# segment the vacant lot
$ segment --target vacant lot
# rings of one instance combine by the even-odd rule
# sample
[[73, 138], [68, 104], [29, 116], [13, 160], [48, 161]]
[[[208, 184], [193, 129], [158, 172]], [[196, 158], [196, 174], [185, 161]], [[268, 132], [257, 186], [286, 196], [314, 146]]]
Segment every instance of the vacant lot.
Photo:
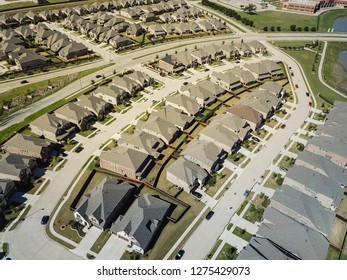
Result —
[[347, 50], [347, 42], [329, 42], [328, 45], [324, 62], [323, 73], [325, 81], [333, 87], [346, 94], [347, 96], [347, 74], [344, 69], [340, 61], [339, 57], [339, 53], [342, 51]]

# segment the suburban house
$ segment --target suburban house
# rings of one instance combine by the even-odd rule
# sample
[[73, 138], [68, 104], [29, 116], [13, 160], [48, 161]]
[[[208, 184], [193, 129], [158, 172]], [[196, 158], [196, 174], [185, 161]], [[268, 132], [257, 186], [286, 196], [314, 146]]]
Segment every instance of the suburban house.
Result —
[[254, 53], [259, 53], [263, 54], [267, 52], [267, 49], [263, 44], [256, 40], [253, 40], [247, 43], [250, 48], [253, 54]]
[[103, 33], [99, 35], [99, 40], [106, 43], [109, 43], [112, 38], [119, 36], [119, 33], [116, 31], [112, 29], [109, 29]]
[[199, 50], [193, 51], [190, 53], [192, 57], [196, 59], [197, 63], [202, 65], [208, 63], [212, 61], [212, 55], [203, 49], [201, 49]]
[[156, 17], [155, 14], [150, 12], [150, 13], [143, 14], [140, 16], [140, 20], [143, 22], [151, 22], [156, 21]]
[[14, 60], [19, 69], [23, 71], [25, 70], [37, 68], [46, 66], [50, 63], [50, 59], [43, 56], [35, 53], [29, 50], [28, 50], [20, 55]]
[[205, 140], [213, 143], [223, 150], [229, 154], [231, 154], [236, 147], [240, 144], [240, 140], [238, 135], [231, 130], [224, 126], [218, 123], [211, 123], [200, 132], [199, 137], [200, 140]]
[[82, 107], [89, 110], [97, 116], [101, 115], [105, 115], [109, 112], [111, 108], [110, 104], [105, 101], [103, 101], [105, 100], [94, 95], [82, 95], [78, 97], [78, 99], [77, 104]]
[[233, 42], [233, 44], [236, 48], [238, 50], [237, 54], [239, 55], [246, 56], [250, 56], [252, 53], [251, 47], [246, 43], [242, 40], [238, 40], [238, 41]]
[[94, 91], [93, 95], [99, 98], [101, 98], [106, 102], [114, 105], [118, 105], [122, 104], [123, 100], [127, 100], [129, 97], [129, 95], [125, 90], [113, 85], [109, 86], [103, 86], [99, 87]]
[[221, 125], [230, 130], [236, 134], [237, 134], [240, 140], [243, 141], [248, 138], [248, 137], [250, 133], [251, 129], [247, 121], [234, 114], [219, 114], [212, 119], [211, 124], [217, 124]]
[[57, 53], [58, 52], [65, 47], [70, 44], [71, 41], [69, 39], [65, 38], [62, 38], [58, 40], [52, 44], [50, 48], [52, 51]]
[[3, 149], [10, 153], [19, 154], [17, 155], [27, 156], [39, 159], [45, 159], [49, 157], [50, 149], [50, 142], [46, 140], [34, 137], [35, 136], [30, 136], [19, 134], [17, 134], [9, 140], [3, 145]]
[[40, 117], [36, 119], [29, 124], [32, 133], [42, 136], [46, 139], [50, 140], [54, 142], [60, 142], [67, 138], [74, 131], [75, 127], [71, 123], [52, 114], [45, 114]]
[[212, 60], [220, 60], [224, 58], [225, 58], [224, 52], [221, 50], [220, 46], [218, 46], [214, 44], [210, 44], [205, 47], [204, 48], [205, 51], [211, 55]]
[[143, 88], [144, 88], [151, 85], [151, 84], [154, 80], [153, 78], [144, 73], [140, 71], [135, 71], [132, 73], [125, 76], [133, 80], [137, 83]]
[[273, 114], [275, 110], [273, 106], [273, 104], [268, 103], [267, 100], [266, 100], [262, 98], [249, 97], [239, 101], [239, 104], [245, 105], [250, 107], [262, 114], [263, 119], [267, 119], [271, 117]]
[[[344, 141], [339, 138], [328, 136], [318, 136], [309, 140], [307, 144], [305, 149], [310, 152], [315, 154], [320, 155], [329, 159], [334, 163], [346, 169], [347, 163], [347, 156], [346, 141]], [[337, 134], [338, 134], [338, 130], [332, 130]]]
[[210, 173], [214, 173], [218, 171], [222, 167], [223, 161], [227, 155], [225, 151], [213, 143], [211, 142], [198, 139], [193, 139], [187, 146], [185, 150], [183, 151], [182, 155], [185, 159], [194, 163], [201, 167]]
[[81, 224], [88, 227], [95, 226], [103, 230], [110, 227], [112, 223], [124, 210], [135, 189], [136, 188], [128, 183], [119, 181], [106, 176], [91, 192], [91, 193], [83, 196], [80, 204], [74, 212], [75, 220]]
[[222, 51], [224, 56], [225, 56], [225, 58], [229, 59], [233, 57], [235, 57], [235, 56], [238, 52], [237, 48], [232, 44], [225, 44], [220, 46], [220, 50]]
[[286, 91], [285, 90], [282, 86], [275, 82], [271, 81], [266, 81], [266, 82], [262, 84], [259, 88], [261, 90], [269, 92], [273, 94], [279, 98], [283, 97]]
[[164, 119], [162, 119], [158, 117], [150, 117], [147, 121], [143, 121], [139, 120], [136, 126], [137, 130], [146, 132], [154, 136], [159, 138], [167, 145], [168, 145], [176, 140], [175, 139], [179, 136], [180, 132], [180, 131], [175, 125], [168, 121]]
[[186, 129], [191, 125], [194, 120], [194, 117], [183, 113], [182, 111], [169, 105], [168, 105], [156, 112], [154, 111], [150, 114], [156, 117], [158, 117], [167, 121], [171, 123], [177, 127], [182, 131]]
[[267, 60], [263, 60], [262, 63], [271, 75], [272, 77], [276, 76], [280, 76], [284, 74], [283, 73], [282, 69], [279, 64], [272, 60], [266, 59]]
[[25, 181], [30, 180], [32, 174], [32, 170], [36, 167], [36, 159], [32, 157], [19, 155], [19, 154], [6, 153], [0, 155], [0, 179], [11, 180], [21, 182]]
[[132, 95], [136, 93], [142, 89], [141, 85], [136, 82], [132, 79], [126, 76], [121, 77], [117, 76], [113, 78], [111, 85], [114, 85], [122, 89]]
[[187, 51], [183, 51], [185, 52], [180, 52], [176, 54], [175, 55], [176, 60], [183, 65], [184, 65], [185, 69], [191, 68], [196, 66], [197, 64], [198, 63], [196, 58], [191, 55], [191, 52]]
[[128, 38], [123, 36], [115, 36], [115, 37], [110, 38], [108, 43], [116, 49], [125, 47], [130, 46], [135, 44], [135, 42]]
[[95, 117], [89, 110], [82, 107], [74, 103], [69, 103], [61, 107], [54, 112], [54, 115], [58, 117], [74, 124], [79, 128], [83, 128], [83, 126], [89, 124], [93, 119], [94, 121]]
[[0, 179], [0, 196], [4, 197], [7, 201], [9, 199], [11, 195], [15, 192], [16, 188], [15, 182], [11, 180], [5, 179]]
[[180, 88], [180, 92], [184, 95], [185, 95], [196, 100], [200, 107], [206, 107], [212, 104], [216, 99], [216, 95], [212, 94], [208, 87], [204, 87], [190, 83], [186, 85], [184, 85]]
[[166, 32], [160, 24], [153, 24], [148, 27], [148, 32], [154, 36], [157, 37], [162, 37], [166, 35]]
[[168, 181], [180, 188], [189, 193], [200, 187], [201, 188], [203, 187], [209, 175], [208, 172], [201, 167], [194, 163], [188, 160], [183, 157], [179, 157], [176, 161], [169, 165], [166, 171], [166, 177]]
[[146, 153], [156, 159], [160, 156], [161, 152], [166, 146], [165, 144], [160, 138], [146, 132], [142, 131], [135, 131], [134, 134], [129, 135], [131, 134], [123, 133], [122, 132], [121, 137], [118, 141], [118, 145], [121, 146], [132, 149], [137, 150], [143, 153]]
[[299, 260], [300, 258], [268, 239], [264, 237], [253, 236], [248, 244], [242, 249], [238, 255], [237, 260]]
[[170, 73], [177, 73], [183, 71], [185, 68], [185, 66], [181, 63], [172, 55], [168, 55], [158, 60], [158, 68], [165, 72]]
[[276, 245], [290, 252], [300, 259], [305, 260], [321, 260], [325, 259], [329, 245], [329, 241], [322, 234], [291, 218], [285, 215], [271, 207], [267, 207], [264, 213], [264, 220], [257, 233], [257, 236], [266, 238], [272, 241]]
[[142, 24], [136, 23], [130, 23], [128, 28], [126, 30], [126, 34], [129, 36], [133, 36], [135, 37], [140, 35], [144, 33], [145, 31], [145, 29], [140, 25]]
[[128, 241], [130, 246], [136, 251], [143, 254], [149, 250], [155, 241], [160, 231], [163, 227], [170, 210], [171, 204], [161, 199], [148, 194], [146, 194], [136, 199], [124, 215], [120, 215], [111, 227], [111, 231], [120, 238]]
[[122, 176], [131, 178], [132, 179], [139, 180], [146, 176], [151, 167], [152, 163], [152, 157], [145, 153], [136, 150], [121, 146], [118, 146], [109, 151], [102, 152], [100, 156], [100, 166], [103, 168], [122, 175]]
[[230, 70], [229, 71], [240, 79], [240, 81], [244, 87], [249, 87], [257, 83], [257, 79], [255, 77], [250, 71], [237, 67], [234, 68]]
[[257, 99], [264, 103], [268, 104], [275, 110], [281, 108], [282, 104], [282, 100], [273, 94], [265, 90], [259, 90], [257, 91], [253, 91], [252, 94], [253, 98]]
[[182, 111], [190, 116], [194, 116], [199, 112], [201, 108], [198, 102], [194, 99], [184, 95], [180, 94], [172, 96], [167, 96], [166, 101], [166, 105], [169, 105]]
[[281, 190], [276, 190], [271, 200], [270, 206], [290, 217], [298, 222], [302, 223], [311, 228], [321, 233], [326, 236], [329, 235], [330, 232], [335, 220], [335, 213], [321, 205], [316, 199], [294, 188], [287, 185], [282, 185]]
[[88, 35], [89, 35], [89, 36], [92, 40], [101, 41], [103, 40], [99, 37], [104, 33], [108, 30], [108, 29], [102, 26], [98, 25], [98, 26], [90, 31]]
[[345, 167], [339, 166], [332, 162], [329, 158], [316, 154], [309, 152], [305, 148], [305, 151], [301, 152], [294, 163], [298, 166], [302, 166], [320, 173], [321, 174], [334, 179], [336, 181], [342, 186], [347, 186], [347, 173]]
[[215, 72], [214, 71], [211, 75], [211, 81], [224, 89], [228, 91], [232, 91], [238, 88], [242, 87], [242, 85], [239, 78], [232, 73], [232, 71], [227, 71], [223, 73]]
[[257, 62], [253, 63], [247, 63], [243, 65], [244, 68], [248, 70], [253, 74], [256, 79], [256, 80], [260, 81], [271, 78], [271, 75], [268, 68], [265, 66], [263, 62]]
[[337, 182], [334, 178], [326, 176], [314, 170], [301, 166], [296, 166], [288, 170], [284, 183], [293, 187], [294, 187], [302, 192], [315, 198], [325, 207], [330, 209], [334, 211], [339, 205], [344, 196], [343, 189], [339, 182]]
[[264, 121], [262, 114], [252, 108], [248, 106], [239, 104], [235, 104], [234, 106], [230, 107], [227, 111], [227, 113], [238, 116], [239, 117], [247, 122], [250, 126], [253, 131], [262, 126]]
[[76, 58], [82, 56], [84, 56], [88, 54], [88, 50], [86, 46], [81, 43], [73, 42], [72, 42], [66, 46], [59, 51], [59, 56], [65, 59], [71, 59]]
[[208, 21], [206, 20], [202, 20], [198, 22], [197, 23], [202, 30], [206, 32], [210, 32], [214, 30], [214, 26]]

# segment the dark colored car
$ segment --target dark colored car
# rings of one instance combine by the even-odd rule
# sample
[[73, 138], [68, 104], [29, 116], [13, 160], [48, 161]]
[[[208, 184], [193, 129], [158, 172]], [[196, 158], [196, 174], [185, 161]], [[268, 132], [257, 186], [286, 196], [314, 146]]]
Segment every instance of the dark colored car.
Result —
[[213, 217], [214, 213], [214, 211], [209, 211], [205, 218], [208, 220], [209, 220]]
[[312, 102], [309, 102], [308, 105], [311, 106], [312, 106]]
[[310, 95], [310, 93], [308, 92], [306, 92], [306, 96], [309, 97]]
[[101, 78], [103, 76], [99, 75], [96, 75], [96, 78]]
[[296, 90], [298, 87], [298, 85], [296, 83], [295, 86]]
[[188, 85], [188, 82], [184, 82], [183, 85]]
[[279, 169], [283, 171], [287, 172], [288, 170], [286, 167], [282, 166], [280, 166]]
[[257, 142], [260, 142], [260, 139], [254, 136], [252, 136], [251, 139]]
[[287, 126], [284, 124], [282, 124], [281, 127], [283, 129]]
[[329, 112], [329, 110], [323, 110], [323, 113], [328, 114]]
[[201, 199], [203, 195], [200, 193], [195, 191], [191, 193], [196, 197], [200, 199], [200, 197]]
[[179, 250], [177, 254], [175, 256], [175, 260], [180, 260], [183, 256], [185, 253], [185, 251], [181, 249], [182, 250]]
[[77, 147], [75, 151], [76, 153], [80, 153], [84, 148], [82, 146], [78, 146], [80, 147]]
[[28, 83], [28, 81], [27, 80], [23, 80], [19, 83], [24, 84]]
[[48, 215], [44, 215], [46, 216], [43, 216], [41, 220], [41, 224], [43, 225], [47, 224], [48, 220], [49, 220], [49, 216]]

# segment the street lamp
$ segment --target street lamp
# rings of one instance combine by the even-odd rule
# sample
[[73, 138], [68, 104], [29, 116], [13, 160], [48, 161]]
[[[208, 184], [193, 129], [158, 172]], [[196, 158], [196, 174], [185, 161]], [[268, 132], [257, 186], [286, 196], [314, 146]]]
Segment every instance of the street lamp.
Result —
[[45, 209], [43, 208], [40, 209], [27, 216], [26, 217], [26, 218], [24, 217], [19, 220], [23, 221], [27, 218], [37, 213], [40, 211], [43, 211]]

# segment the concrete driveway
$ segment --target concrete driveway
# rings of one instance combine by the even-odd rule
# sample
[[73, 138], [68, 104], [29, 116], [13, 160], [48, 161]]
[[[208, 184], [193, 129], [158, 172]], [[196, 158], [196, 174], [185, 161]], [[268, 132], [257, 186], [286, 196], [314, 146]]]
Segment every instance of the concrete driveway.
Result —
[[105, 245], [96, 258], [98, 260], [119, 260], [123, 254], [126, 248], [127, 248], [128, 242], [119, 238], [113, 234], [112, 234]]
[[98, 228], [93, 226], [94, 227], [91, 227], [78, 245], [75, 249], [71, 250], [73, 253], [84, 258], [86, 257], [87, 253], [89, 253], [92, 246], [98, 238], [102, 232], [102, 230]]

